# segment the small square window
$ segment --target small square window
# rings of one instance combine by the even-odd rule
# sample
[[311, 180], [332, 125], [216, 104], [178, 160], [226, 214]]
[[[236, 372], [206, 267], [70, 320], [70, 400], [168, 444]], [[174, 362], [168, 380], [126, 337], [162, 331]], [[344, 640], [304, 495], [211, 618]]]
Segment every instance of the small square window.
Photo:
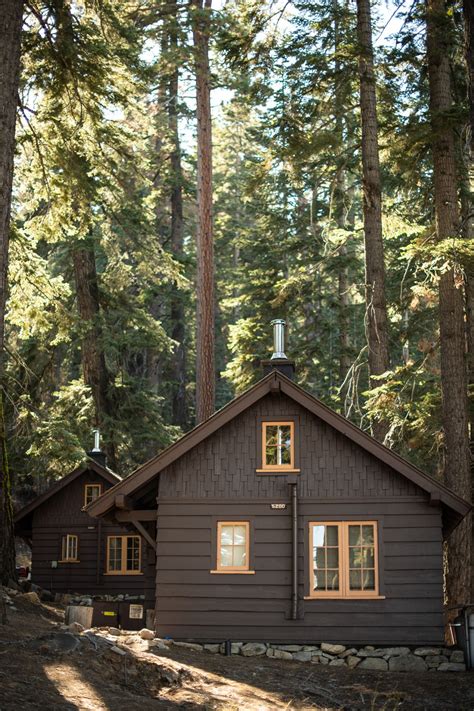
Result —
[[217, 571], [222, 572], [244, 572], [249, 571], [249, 522], [245, 521], [239, 521], [237, 522], [218, 522], [217, 527]]
[[84, 505], [86, 506], [101, 496], [102, 492], [102, 484], [99, 483], [95, 484], [86, 484], [85, 487]]
[[284, 421], [280, 422], [262, 422], [262, 470], [277, 471], [294, 470], [295, 455], [294, 448], [294, 421]]

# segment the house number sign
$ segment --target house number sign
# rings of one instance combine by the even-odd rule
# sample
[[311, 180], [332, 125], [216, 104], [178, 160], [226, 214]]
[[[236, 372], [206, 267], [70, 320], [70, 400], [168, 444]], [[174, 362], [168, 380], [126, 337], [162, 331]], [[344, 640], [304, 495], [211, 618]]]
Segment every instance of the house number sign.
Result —
[[286, 509], [286, 504], [284, 503], [272, 503], [271, 505], [271, 509], [278, 510], [282, 510]]

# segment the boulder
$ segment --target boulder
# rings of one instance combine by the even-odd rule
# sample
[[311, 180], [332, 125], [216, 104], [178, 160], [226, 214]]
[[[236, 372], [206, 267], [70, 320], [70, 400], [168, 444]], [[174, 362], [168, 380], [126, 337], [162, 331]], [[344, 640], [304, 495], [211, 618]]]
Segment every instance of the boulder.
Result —
[[301, 649], [303, 649], [301, 645], [276, 645], [275, 648], [283, 651], [292, 652], [298, 652], [303, 650]]
[[348, 656], [345, 660], [345, 662], [349, 668], [353, 669], [354, 668], [359, 664], [362, 662], [361, 658], [354, 656], [350, 655], [352, 656]]
[[68, 625], [68, 628], [71, 633], [75, 634], [79, 634], [83, 632], [84, 632], [84, 626], [78, 622], [72, 622], [72, 623]]
[[142, 628], [138, 633], [141, 638], [147, 640], [151, 640], [155, 638], [155, 635], [153, 631], [146, 628]]
[[338, 666], [336, 667], [346, 666], [345, 660], [340, 658], [337, 658], [329, 662], [329, 666]]
[[326, 656], [322, 656], [321, 654], [321, 656], [313, 658], [312, 657], [312, 662], [314, 662], [316, 658], [320, 664], [324, 665], [328, 665], [330, 661], [330, 658]]
[[265, 644], [256, 642], [253, 642], [242, 645], [241, 652], [243, 656], [258, 656], [265, 655], [267, 648]]
[[303, 646], [302, 649], [302, 651], [309, 651], [313, 652], [317, 650], [319, 648], [315, 646]]
[[357, 654], [357, 649], [353, 648], [349, 648], [351, 649], [348, 649], [338, 655], [340, 658], [344, 659], [349, 656], [351, 656]]
[[158, 649], [167, 650], [168, 646], [160, 639], [154, 639], [152, 640], [148, 640], [147, 647], [148, 645], [148, 649]]
[[274, 657], [275, 650], [271, 647], [269, 647], [266, 652], [266, 656], [269, 657]]
[[414, 650], [413, 654], [416, 656], [426, 657], [429, 656], [436, 656], [440, 654], [440, 652], [439, 648], [429, 647], [422, 647]]
[[448, 662], [448, 658], [446, 656], [442, 655], [438, 655], [436, 656], [428, 656], [425, 660], [426, 665], [430, 669], [435, 669], [439, 667], [441, 663]]
[[343, 653], [346, 649], [347, 648], [343, 645], [338, 644], [322, 643], [321, 646], [321, 650], [330, 654], [337, 655]]
[[220, 644], [204, 644], [203, 647], [205, 650], [211, 653], [215, 653], [213, 654], [219, 653]]
[[109, 627], [108, 630], [108, 634], [116, 637], [121, 635], [121, 630], [117, 628], [113, 627]]
[[357, 655], [362, 658], [383, 658], [386, 654], [385, 650], [380, 648], [378, 649], [373, 648], [371, 649], [364, 648], [360, 649]]
[[412, 654], [409, 654], [404, 656], [391, 657], [389, 660], [389, 667], [390, 671], [404, 672], [409, 671], [427, 671], [427, 666], [424, 660], [420, 656], [416, 656]]
[[384, 671], [388, 670], [388, 666], [387, 661], [381, 658], [375, 657], [367, 657], [362, 660], [358, 668], [366, 670], [375, 670]]
[[293, 654], [290, 652], [284, 650], [278, 649], [274, 649], [274, 655], [273, 653], [274, 658], [283, 659], [288, 659], [290, 660], [294, 658]]
[[40, 599], [36, 591], [30, 591], [32, 592], [23, 593], [19, 595], [18, 596], [19, 599], [24, 600], [33, 604], [40, 604]]
[[241, 649], [243, 645], [243, 643], [241, 642], [232, 642], [231, 645], [231, 654], [235, 655], [236, 654], [240, 654]]
[[175, 647], [176, 646], [180, 647], [194, 651], [201, 651], [203, 650], [203, 646], [199, 644], [195, 643], [184, 642], [174, 641], [173, 643]]
[[293, 653], [293, 659], [297, 661], [303, 662], [307, 662], [311, 661], [312, 656], [311, 651], [301, 651], [299, 652]]
[[458, 672], [466, 671], [466, 665], [464, 664], [458, 663], [446, 662], [441, 664], [438, 668], [438, 671], [449, 672], [447, 671]]
[[450, 662], [452, 663], [456, 663], [463, 664], [464, 662], [464, 652], [461, 650], [457, 650], [453, 651], [450, 657]]
[[385, 648], [382, 650], [380, 650], [384, 652], [384, 657], [403, 656], [410, 654], [410, 649], [406, 647], [393, 647], [391, 648]]

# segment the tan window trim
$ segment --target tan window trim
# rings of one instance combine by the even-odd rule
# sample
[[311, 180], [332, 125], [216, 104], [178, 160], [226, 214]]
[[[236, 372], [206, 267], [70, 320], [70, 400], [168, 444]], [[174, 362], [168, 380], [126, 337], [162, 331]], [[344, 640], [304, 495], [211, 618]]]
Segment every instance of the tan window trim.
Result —
[[[61, 539], [61, 558], [57, 563], [79, 563], [80, 561], [77, 556], [78, 556], [78, 534], [64, 534]], [[70, 546], [75, 550], [75, 556], [69, 556]]]
[[[113, 575], [117, 576], [130, 575], [142, 575], [143, 571], [141, 570], [142, 562], [142, 541], [141, 536], [131, 534], [133, 535], [113, 535], [107, 536], [106, 553], [106, 571], [103, 575]], [[127, 563], [126, 554], [127, 545], [126, 540], [129, 538], [133, 538], [138, 540], [139, 544], [139, 570], [129, 570], [125, 567]], [[110, 570], [110, 545], [111, 539], [121, 539], [121, 549], [122, 553], [121, 558], [121, 570]]]
[[[211, 570], [210, 573], [229, 574], [254, 574], [254, 571], [249, 571], [250, 531], [250, 525], [249, 521], [217, 521], [217, 545], [216, 568], [215, 570]], [[223, 526], [244, 526], [246, 529], [246, 566], [221, 566], [221, 531]]]
[[[378, 549], [378, 527], [376, 521], [314, 521], [309, 523], [309, 576], [310, 594], [304, 598], [305, 600], [338, 599], [352, 600], [357, 599], [386, 599], [379, 594], [379, 572]], [[313, 546], [313, 527], [318, 525], [333, 526], [338, 526], [339, 569], [339, 590], [314, 592]], [[374, 569], [375, 589], [371, 591], [350, 590], [349, 585], [349, 539], [348, 534], [349, 526], [356, 526], [369, 525], [374, 527]]]
[[[261, 444], [262, 460], [261, 469], [255, 470], [258, 472], [284, 472], [286, 473], [298, 471], [295, 467], [295, 454], [294, 421], [274, 420], [266, 420], [261, 422]], [[290, 452], [291, 459], [289, 464], [266, 464], [266, 430], [268, 426], [279, 426], [290, 426], [290, 439], [291, 443]]]
[[[84, 506], [86, 506], [97, 498], [102, 495], [102, 483], [91, 483], [89, 484], [85, 484], [84, 491]], [[92, 488], [94, 489], [98, 487], [99, 489], [99, 493], [97, 497], [91, 498], [88, 501], [88, 489]]]
[[273, 475], [274, 474], [282, 475], [290, 473], [300, 473], [301, 470], [297, 468], [291, 469], [282, 469], [277, 466], [273, 466], [275, 467], [264, 469], [255, 469], [256, 473], [261, 474]]

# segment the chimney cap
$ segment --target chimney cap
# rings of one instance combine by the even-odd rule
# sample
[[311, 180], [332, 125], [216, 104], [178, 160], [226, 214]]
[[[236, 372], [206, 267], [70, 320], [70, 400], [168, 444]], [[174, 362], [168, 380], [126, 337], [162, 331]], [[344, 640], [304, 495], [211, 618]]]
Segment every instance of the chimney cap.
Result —
[[284, 351], [285, 343], [285, 329], [286, 321], [283, 319], [275, 319], [270, 322], [273, 327], [273, 353], [270, 360], [281, 359], [287, 359]]

